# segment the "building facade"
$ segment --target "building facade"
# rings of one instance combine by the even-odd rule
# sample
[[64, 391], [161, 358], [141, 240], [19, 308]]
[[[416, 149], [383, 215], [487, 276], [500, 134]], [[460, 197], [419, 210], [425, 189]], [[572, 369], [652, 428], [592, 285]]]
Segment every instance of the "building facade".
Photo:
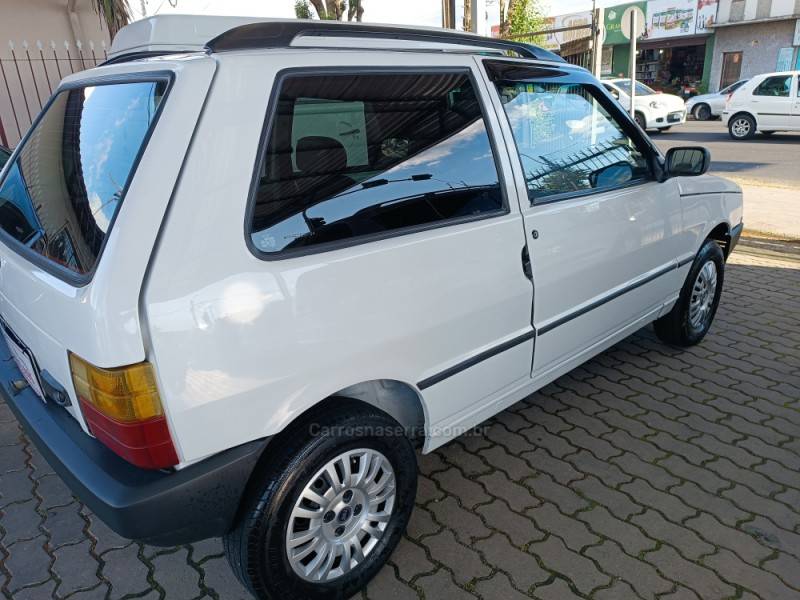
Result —
[[714, 27], [716, 40], [710, 76], [710, 90], [720, 89], [742, 78], [747, 78], [766, 72], [800, 69], [800, 0], [719, 0], [717, 19]]

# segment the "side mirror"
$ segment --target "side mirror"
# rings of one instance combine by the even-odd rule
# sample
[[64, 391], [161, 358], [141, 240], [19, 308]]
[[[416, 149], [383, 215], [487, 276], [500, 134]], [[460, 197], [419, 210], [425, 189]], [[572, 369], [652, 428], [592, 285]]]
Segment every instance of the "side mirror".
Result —
[[701, 175], [707, 172], [710, 166], [711, 161], [710, 152], [705, 147], [676, 147], [668, 150], [666, 156], [666, 169], [668, 177], [675, 176], [696, 176]]
[[623, 162], [619, 162], [601, 168], [589, 174], [589, 181], [592, 188], [600, 188], [611, 187], [624, 184], [633, 179], [633, 170], [630, 164]]

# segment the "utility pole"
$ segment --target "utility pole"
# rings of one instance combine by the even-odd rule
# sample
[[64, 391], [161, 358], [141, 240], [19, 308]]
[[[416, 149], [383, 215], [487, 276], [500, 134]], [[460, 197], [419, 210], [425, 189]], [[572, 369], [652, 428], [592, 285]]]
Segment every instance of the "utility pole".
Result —
[[635, 118], [635, 107], [634, 107], [636, 92], [636, 59], [637, 49], [638, 27], [638, 20], [636, 10], [630, 10], [630, 52], [629, 63], [630, 95], [630, 107], [629, 111], [631, 116]]

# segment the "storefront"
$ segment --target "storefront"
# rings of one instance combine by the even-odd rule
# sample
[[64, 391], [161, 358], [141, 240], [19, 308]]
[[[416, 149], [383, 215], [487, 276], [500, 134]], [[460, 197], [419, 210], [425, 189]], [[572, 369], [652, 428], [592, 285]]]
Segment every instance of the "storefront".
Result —
[[716, 0], [651, 0], [607, 8], [605, 17], [606, 33], [605, 44], [613, 47], [608, 76], [625, 77], [629, 76], [629, 61], [630, 45], [623, 22], [632, 6], [642, 10], [645, 16], [645, 29], [637, 44], [636, 78], [658, 90], [687, 97], [707, 88], [714, 42], [712, 30], [717, 6]]

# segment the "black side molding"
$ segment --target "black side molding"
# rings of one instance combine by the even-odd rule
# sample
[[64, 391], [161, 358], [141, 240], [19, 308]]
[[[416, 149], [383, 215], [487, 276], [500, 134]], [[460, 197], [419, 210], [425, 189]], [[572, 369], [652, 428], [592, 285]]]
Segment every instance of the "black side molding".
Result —
[[562, 63], [566, 62], [563, 58], [549, 51], [534, 45], [521, 42], [489, 38], [461, 32], [439, 31], [431, 31], [402, 27], [378, 25], [368, 25], [360, 23], [339, 23], [333, 25], [325, 21], [307, 21], [300, 20], [282, 22], [278, 21], [253, 23], [235, 27], [209, 41], [205, 47], [211, 53], [232, 50], [274, 48], [286, 48], [291, 46], [293, 40], [299, 36], [352, 37], [379, 39], [390, 39], [440, 43], [478, 47], [502, 51], [516, 52], [520, 57]]
[[478, 354], [441, 372], [427, 378], [417, 383], [420, 390], [430, 387], [475, 365], [527, 341], [534, 338], [536, 334], [534, 329], [522, 335], [505, 342]]

